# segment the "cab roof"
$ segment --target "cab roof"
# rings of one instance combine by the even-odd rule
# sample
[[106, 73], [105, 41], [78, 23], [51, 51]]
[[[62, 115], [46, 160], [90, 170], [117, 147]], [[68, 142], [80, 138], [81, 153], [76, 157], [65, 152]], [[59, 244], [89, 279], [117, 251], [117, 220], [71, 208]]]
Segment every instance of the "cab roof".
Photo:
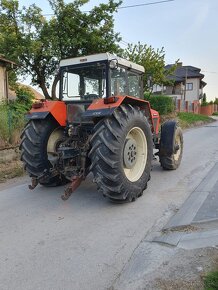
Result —
[[78, 57], [65, 59], [60, 61], [60, 67], [63, 67], [68, 66], [94, 62], [103, 61], [117, 60], [118, 64], [141, 73], [144, 73], [145, 71], [144, 67], [140, 65], [134, 63], [130, 61], [124, 59], [112, 54], [108, 53], [99, 53], [101, 54], [96, 54], [85, 56]]

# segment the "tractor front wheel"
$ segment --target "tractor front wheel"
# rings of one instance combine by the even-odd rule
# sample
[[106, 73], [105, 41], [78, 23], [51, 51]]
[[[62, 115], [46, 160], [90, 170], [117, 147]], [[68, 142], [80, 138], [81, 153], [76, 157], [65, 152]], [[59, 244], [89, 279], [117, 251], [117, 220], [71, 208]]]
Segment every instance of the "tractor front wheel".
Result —
[[181, 162], [183, 151], [183, 136], [181, 128], [177, 125], [176, 121], [171, 120], [173, 121], [168, 121], [163, 124], [161, 128], [160, 147], [159, 151], [159, 155], [160, 163], [163, 169], [168, 170], [174, 170], [178, 168]]
[[152, 136], [149, 124], [143, 113], [137, 108], [135, 108], [130, 105], [123, 105], [116, 109], [112, 116], [103, 119], [95, 126], [93, 135], [91, 141], [91, 149], [89, 155], [91, 162], [90, 170], [94, 176], [94, 182], [96, 182], [99, 190], [104, 196], [108, 196], [112, 201], [134, 201], [137, 197], [141, 196], [143, 192], [147, 187], [147, 183], [150, 177], [152, 154], [153, 150], [152, 140]]

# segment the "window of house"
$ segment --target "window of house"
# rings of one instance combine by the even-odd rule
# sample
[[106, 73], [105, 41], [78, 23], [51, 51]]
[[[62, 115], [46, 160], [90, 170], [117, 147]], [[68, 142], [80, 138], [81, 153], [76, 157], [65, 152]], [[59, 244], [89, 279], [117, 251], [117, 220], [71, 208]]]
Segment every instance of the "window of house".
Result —
[[193, 83], [186, 83], [186, 90], [188, 91], [193, 90]]

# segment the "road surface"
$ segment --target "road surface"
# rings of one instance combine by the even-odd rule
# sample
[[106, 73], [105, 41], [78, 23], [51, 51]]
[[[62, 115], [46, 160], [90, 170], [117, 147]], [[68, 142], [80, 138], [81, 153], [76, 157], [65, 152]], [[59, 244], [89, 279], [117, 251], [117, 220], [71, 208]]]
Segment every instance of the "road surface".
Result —
[[187, 130], [184, 134], [184, 151], [183, 158], [180, 168], [175, 171], [163, 171], [160, 167], [158, 161], [154, 161], [151, 177], [148, 187], [143, 196], [135, 202], [121, 205], [113, 204], [97, 193], [95, 185], [91, 181], [91, 176], [81, 185], [68, 201], [62, 201], [60, 197], [64, 187], [49, 188], [39, 187], [32, 191], [28, 189], [27, 184], [0, 187], [0, 289], [4, 290], [9, 289], [23, 290], [54, 289], [92, 290], [111, 289], [142, 240], [155, 229], [156, 225], [160, 223], [162, 219], [170, 219], [190, 194], [203, 179], [218, 160], [218, 121], [203, 127]]

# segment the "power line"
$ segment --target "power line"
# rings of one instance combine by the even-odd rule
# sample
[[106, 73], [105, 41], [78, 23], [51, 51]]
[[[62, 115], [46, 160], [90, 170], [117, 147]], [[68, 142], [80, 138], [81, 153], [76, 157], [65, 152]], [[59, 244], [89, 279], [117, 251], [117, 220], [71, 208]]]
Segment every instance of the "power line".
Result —
[[[118, 10], [121, 9], [125, 9], [137, 7], [146, 6], [161, 4], [169, 2], [172, 2], [176, 0], [161, 0], [163, 1], [150, 2], [146, 3], [138, 4], [123, 6], [117, 8]], [[44, 14], [42, 15], [46, 17], [49, 16], [54, 16], [54, 14]], [[88, 13], [92, 11], [90, 10], [88, 11], [81, 11], [84, 13]]]
[[162, 1], [150, 2], [146, 3], [131, 5], [118, 7], [117, 9], [122, 9], [131, 8], [145, 6], [159, 4], [170, 2], [176, 1], [174, 0], [164, 0]]

